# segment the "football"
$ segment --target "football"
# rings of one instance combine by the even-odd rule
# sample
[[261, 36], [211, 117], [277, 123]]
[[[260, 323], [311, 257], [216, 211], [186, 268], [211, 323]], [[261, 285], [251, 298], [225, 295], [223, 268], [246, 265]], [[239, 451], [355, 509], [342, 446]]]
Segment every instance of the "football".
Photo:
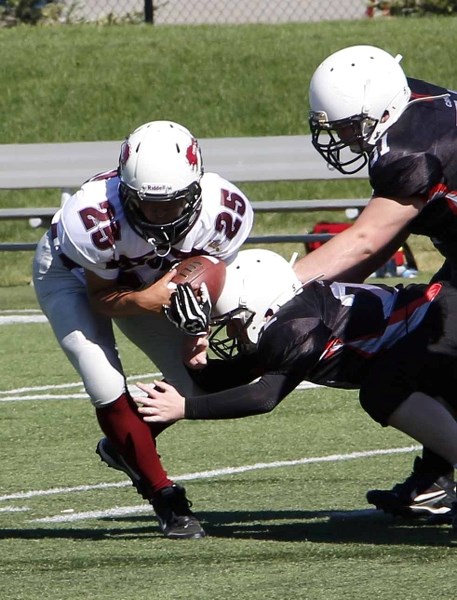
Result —
[[216, 303], [224, 287], [226, 275], [226, 267], [225, 262], [214, 257], [201, 255], [187, 258], [172, 267], [177, 270], [177, 274], [173, 277], [172, 282], [178, 284], [189, 283], [196, 292], [202, 283], [206, 284], [212, 304]]

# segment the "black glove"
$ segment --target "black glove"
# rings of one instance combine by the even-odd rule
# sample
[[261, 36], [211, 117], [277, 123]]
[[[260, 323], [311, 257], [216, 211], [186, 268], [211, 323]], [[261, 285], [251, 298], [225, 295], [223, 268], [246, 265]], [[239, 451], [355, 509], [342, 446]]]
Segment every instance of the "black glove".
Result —
[[198, 300], [190, 284], [185, 282], [184, 284], [177, 284], [176, 291], [172, 294], [170, 306], [165, 308], [165, 313], [168, 319], [180, 330], [189, 335], [196, 336], [208, 333], [209, 329], [211, 309], [211, 302], [207, 287], [203, 282], [200, 287], [201, 300]]

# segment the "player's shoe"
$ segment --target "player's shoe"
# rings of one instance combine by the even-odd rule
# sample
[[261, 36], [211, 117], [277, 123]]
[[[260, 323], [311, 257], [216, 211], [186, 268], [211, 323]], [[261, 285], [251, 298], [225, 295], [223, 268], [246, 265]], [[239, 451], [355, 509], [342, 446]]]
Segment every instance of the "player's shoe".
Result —
[[452, 533], [454, 537], [457, 537], [457, 502], [454, 502], [452, 508], [447, 513], [443, 514], [437, 514], [433, 515], [427, 519], [427, 525], [452, 525]]
[[150, 487], [135, 470], [130, 467], [123, 458], [114, 448], [107, 438], [103, 438], [97, 443], [96, 452], [105, 463], [110, 467], [123, 472], [131, 479], [133, 485], [141, 496], [150, 502], [153, 507], [164, 535], [172, 539], [196, 539], [205, 537], [205, 532], [197, 519], [190, 509], [192, 503], [187, 499], [184, 487], [174, 484], [167, 487], [154, 494], [150, 492]]
[[165, 488], [156, 493], [151, 501], [162, 530], [165, 536], [172, 539], [197, 539], [205, 537], [205, 532], [197, 519], [190, 509], [192, 503], [187, 499], [185, 489], [177, 484]]
[[404, 482], [395, 484], [391, 490], [371, 490], [367, 492], [366, 498], [369, 503], [375, 505], [377, 509], [396, 516], [409, 517], [429, 517], [435, 515], [446, 515], [451, 509], [453, 504], [456, 500], [456, 485], [452, 478], [444, 475], [438, 476], [434, 474], [422, 472], [422, 458], [416, 457], [412, 473]]

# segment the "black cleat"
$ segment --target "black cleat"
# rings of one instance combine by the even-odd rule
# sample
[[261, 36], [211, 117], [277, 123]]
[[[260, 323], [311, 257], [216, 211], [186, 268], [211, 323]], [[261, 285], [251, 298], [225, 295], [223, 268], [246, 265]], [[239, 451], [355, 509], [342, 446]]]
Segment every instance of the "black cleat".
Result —
[[369, 490], [366, 495], [367, 501], [378, 509], [395, 516], [410, 517], [420, 517], [443, 516], [450, 512], [452, 505], [456, 500], [456, 492], [455, 483], [451, 477], [422, 472], [422, 461], [420, 457], [416, 457], [411, 475], [402, 483], [398, 483], [390, 490]]
[[190, 501], [186, 498], [185, 488], [175, 484], [161, 490], [155, 494], [151, 502], [159, 522], [161, 528], [165, 536], [171, 539], [199, 539], [205, 537], [205, 532], [197, 519], [190, 509], [191, 505]]
[[97, 444], [96, 451], [102, 461], [112, 468], [125, 473], [131, 480], [138, 493], [153, 506], [161, 528], [165, 536], [172, 539], [197, 539], [205, 536], [205, 532], [197, 519], [190, 509], [191, 504], [185, 494], [185, 488], [175, 484], [167, 487], [154, 494], [152, 492], [149, 484], [133, 469], [129, 466], [123, 458], [114, 448], [107, 438], [103, 438]]

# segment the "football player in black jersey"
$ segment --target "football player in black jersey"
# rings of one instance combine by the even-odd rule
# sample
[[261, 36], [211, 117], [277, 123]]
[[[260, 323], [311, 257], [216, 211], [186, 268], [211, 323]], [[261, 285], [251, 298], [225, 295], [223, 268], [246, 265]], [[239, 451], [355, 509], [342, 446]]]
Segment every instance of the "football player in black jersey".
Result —
[[[331, 167], [348, 174], [357, 172], [368, 163], [368, 173], [373, 192], [369, 202], [352, 226], [312, 253], [300, 259], [295, 268], [302, 282], [322, 271], [328, 279], [360, 282], [382, 265], [411, 233], [428, 236], [446, 260], [436, 279], [446, 277], [455, 285], [457, 262], [457, 92], [420, 80], [407, 77], [400, 65], [401, 56], [394, 57], [383, 50], [372, 46], [353, 46], [338, 51], [326, 58], [314, 72], [309, 86], [310, 124], [313, 145]], [[442, 475], [453, 476], [453, 466], [424, 448], [422, 458], [416, 457], [412, 474], [405, 482], [405, 492], [427, 475], [432, 481]], [[368, 501], [386, 509], [402, 489], [401, 483], [392, 490], [370, 490], [367, 495]]]
[[[457, 289], [448, 283], [418, 284], [394, 287], [377, 285], [314, 281], [302, 287], [289, 264], [275, 253], [265, 250], [244, 250], [228, 268], [224, 291], [213, 309], [213, 324], [227, 329], [228, 338], [223, 339], [215, 328], [209, 342], [215, 353], [225, 360], [199, 358], [194, 363], [187, 361], [188, 365], [201, 368], [188, 370], [207, 394], [185, 398], [165, 383], [155, 382], [157, 387], [137, 385], [149, 395], [149, 399], [141, 398], [139, 410], [146, 422], [166, 422], [181, 419], [217, 419], [242, 417], [271, 411], [304, 380], [331, 387], [359, 389], [360, 402], [372, 418], [384, 426], [393, 426], [428, 446], [454, 466], [457, 462], [457, 422], [451, 411], [457, 410], [457, 398], [454, 391], [457, 385]], [[455, 481], [443, 476], [435, 480], [421, 479], [421, 489], [410, 488], [407, 500], [399, 497], [389, 505], [389, 512], [404, 515], [429, 515], [449, 512], [455, 499]]]

